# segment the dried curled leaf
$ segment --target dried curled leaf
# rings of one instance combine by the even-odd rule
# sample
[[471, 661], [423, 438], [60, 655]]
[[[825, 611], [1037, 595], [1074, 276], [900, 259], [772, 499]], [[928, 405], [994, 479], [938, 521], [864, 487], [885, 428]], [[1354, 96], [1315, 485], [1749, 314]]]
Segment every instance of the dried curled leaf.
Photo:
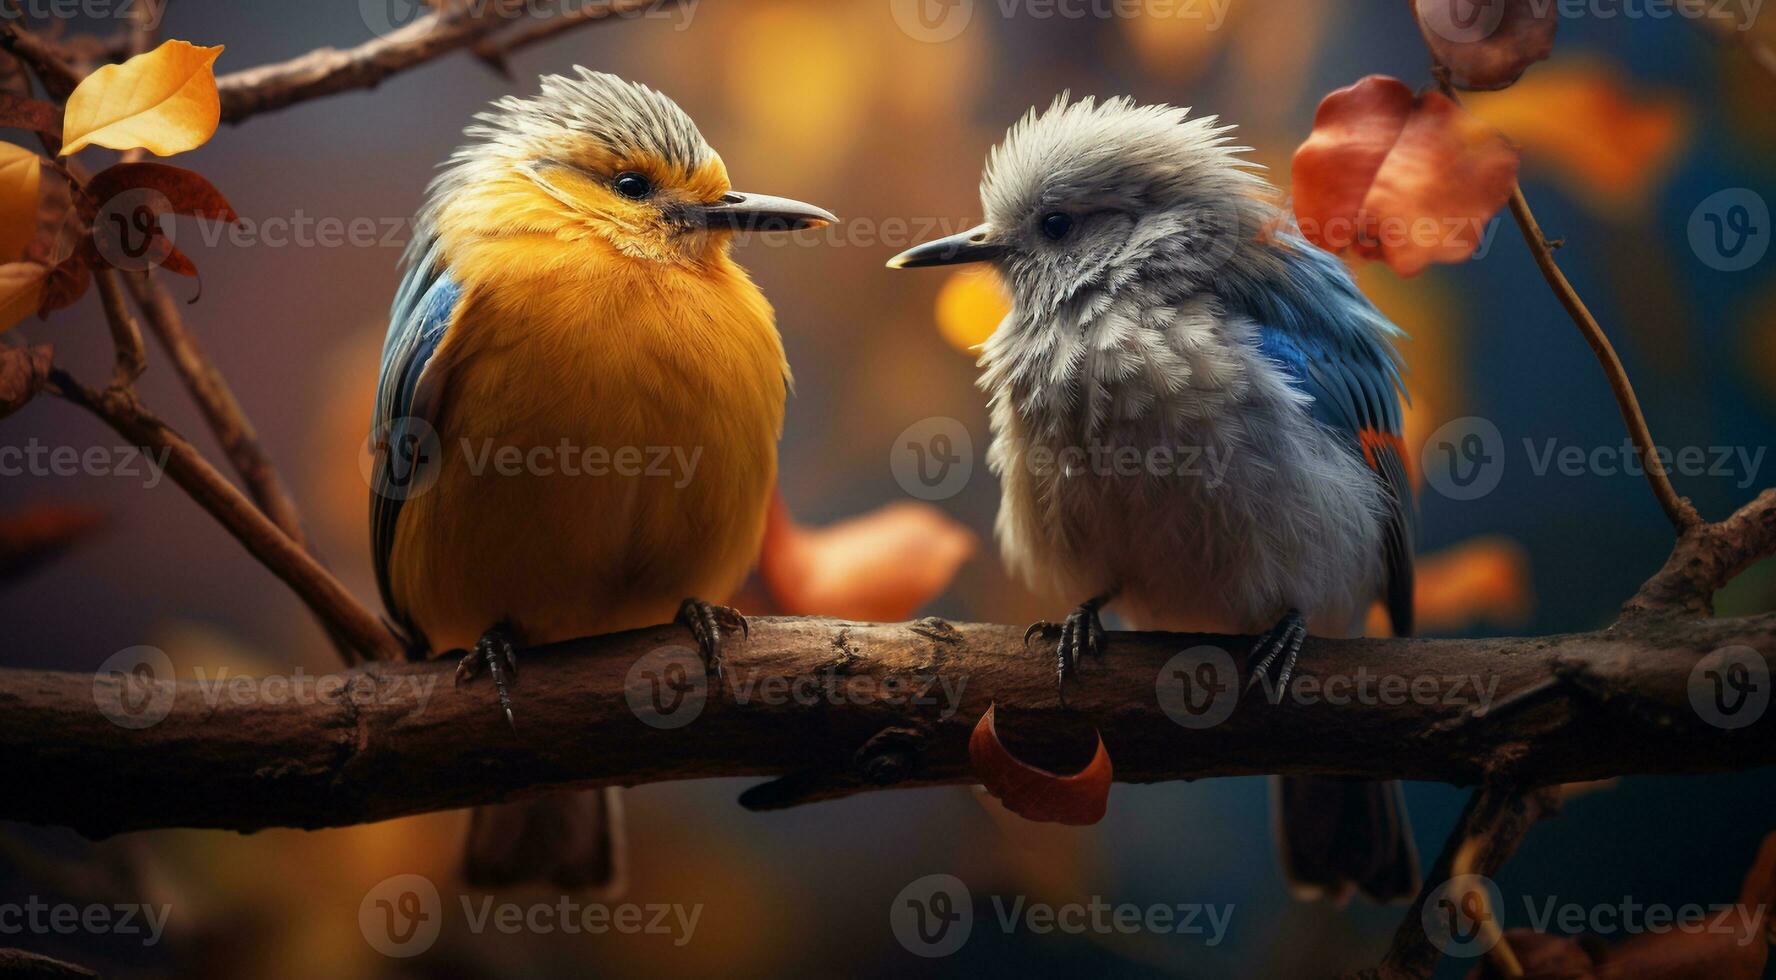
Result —
[[13, 262], [0, 265], [0, 332], [5, 331], [39, 309], [49, 271], [48, 267], [32, 262]]
[[16, 347], [0, 348], [0, 419], [10, 415], [34, 398], [44, 387], [52, 365], [53, 351], [47, 344], [28, 347]]
[[928, 504], [903, 501], [819, 529], [798, 525], [779, 497], [773, 501], [760, 558], [760, 575], [779, 607], [788, 615], [822, 615], [865, 621], [892, 622], [906, 619], [949, 586], [961, 564], [973, 554], [978, 542], [972, 533]]
[[84, 254], [76, 254], [55, 266], [46, 277], [37, 312], [40, 317], [72, 305], [82, 297], [91, 285], [92, 277], [92, 268], [89, 257]]
[[169, 40], [153, 51], [131, 58], [123, 64], [102, 66], [81, 82], [68, 100], [63, 124], [65, 143], [61, 154], [69, 155], [93, 145], [122, 150], [142, 148], [163, 157], [197, 148], [211, 139], [220, 121], [220, 105], [213, 66], [224, 47], [200, 47], [181, 40]]
[[1302, 232], [1309, 240], [1329, 250], [1384, 260], [1401, 276], [1415, 275], [1432, 262], [1460, 262], [1472, 255], [1486, 237], [1486, 224], [1509, 197], [1516, 180], [1519, 154], [1501, 134], [1436, 91], [1417, 96], [1398, 79], [1371, 76], [1326, 96], [1318, 109], [1312, 134], [1296, 152], [1293, 163], [1293, 197]]
[[202, 175], [184, 168], [154, 162], [119, 163], [94, 176], [86, 187], [85, 216], [90, 222], [96, 214], [105, 210], [106, 203], [131, 192], [146, 192], [143, 200], [152, 203], [158, 214], [169, 213], [196, 217], [227, 223], [237, 223], [239, 216], [223, 195]]
[[1103, 818], [1114, 773], [1108, 753], [1100, 737], [1093, 757], [1083, 770], [1071, 775], [1060, 775], [1018, 760], [1001, 741], [996, 730], [995, 704], [985, 712], [972, 733], [969, 748], [972, 767], [985, 789], [1014, 813], [1032, 820], [1082, 826], [1096, 823]]
[[1558, 17], [1557, 5], [1546, 0], [1416, 0], [1416, 12], [1422, 34], [1438, 62], [1449, 69], [1451, 82], [1459, 88], [1474, 90], [1495, 90], [1511, 86], [1533, 64], [1551, 55]]
[[37, 233], [41, 182], [41, 158], [36, 154], [9, 143], [0, 143], [0, 262], [14, 261], [22, 257]]

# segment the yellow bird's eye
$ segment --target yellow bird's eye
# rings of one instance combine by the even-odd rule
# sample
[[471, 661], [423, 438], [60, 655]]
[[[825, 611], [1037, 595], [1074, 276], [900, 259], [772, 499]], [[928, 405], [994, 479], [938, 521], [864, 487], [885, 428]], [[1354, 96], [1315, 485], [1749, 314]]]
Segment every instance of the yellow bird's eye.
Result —
[[628, 198], [636, 200], [644, 199], [652, 193], [654, 188], [650, 180], [644, 175], [634, 172], [626, 172], [618, 175], [613, 183], [615, 190], [620, 194]]

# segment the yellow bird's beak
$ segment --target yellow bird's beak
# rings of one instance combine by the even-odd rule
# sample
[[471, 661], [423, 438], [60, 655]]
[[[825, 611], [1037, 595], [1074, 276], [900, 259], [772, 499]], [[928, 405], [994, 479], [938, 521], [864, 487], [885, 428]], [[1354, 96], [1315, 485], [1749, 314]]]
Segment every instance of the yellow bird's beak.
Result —
[[705, 227], [749, 232], [770, 231], [791, 231], [818, 227], [838, 222], [836, 216], [822, 208], [795, 200], [759, 194], [728, 192], [719, 201], [700, 207], [699, 215]]
[[906, 269], [990, 261], [1004, 254], [1004, 247], [993, 240], [990, 227], [985, 223], [966, 231], [919, 245], [905, 251], [888, 260], [887, 267], [894, 269]]

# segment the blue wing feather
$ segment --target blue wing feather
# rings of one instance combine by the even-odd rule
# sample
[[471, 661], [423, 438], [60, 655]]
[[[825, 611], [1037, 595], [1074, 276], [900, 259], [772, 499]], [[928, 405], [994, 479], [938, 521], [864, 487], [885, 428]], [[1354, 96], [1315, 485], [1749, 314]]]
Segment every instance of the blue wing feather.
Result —
[[397, 465], [390, 448], [401, 445], [404, 437], [436, 423], [439, 384], [425, 372], [451, 324], [461, 300], [461, 289], [444, 267], [435, 242], [416, 250], [391, 308], [389, 331], [384, 346], [371, 431], [372, 444], [375, 449], [370, 514], [373, 557], [379, 591], [390, 616], [406, 634], [411, 645], [423, 646], [423, 638], [394, 600], [389, 566], [398, 518], [406, 495], [394, 478]]
[[[1413, 552], [1417, 523], [1408, 473], [1397, 442], [1403, 427], [1401, 404], [1404, 386], [1392, 339], [1402, 333], [1362, 294], [1339, 259], [1295, 236], [1283, 236], [1279, 244], [1280, 264], [1258, 271], [1231, 270], [1218, 284], [1223, 300], [1258, 325], [1260, 352], [1278, 364], [1299, 389], [1312, 397], [1311, 416], [1344, 438], [1372, 468], [1388, 494], [1390, 509], [1384, 535], [1387, 604], [1396, 636], [1412, 633]], [[1380, 440], [1364, 433], [1394, 437]]]

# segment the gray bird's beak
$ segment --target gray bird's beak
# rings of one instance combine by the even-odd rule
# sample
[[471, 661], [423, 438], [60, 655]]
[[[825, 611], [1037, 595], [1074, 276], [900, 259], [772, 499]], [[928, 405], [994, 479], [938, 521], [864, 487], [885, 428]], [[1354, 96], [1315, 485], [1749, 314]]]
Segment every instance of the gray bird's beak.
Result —
[[984, 223], [966, 231], [919, 245], [889, 259], [886, 266], [895, 269], [905, 269], [971, 263], [994, 260], [1004, 253], [1004, 247], [992, 241], [989, 226]]
[[728, 192], [719, 201], [699, 208], [700, 216], [706, 227], [742, 231], [790, 231], [818, 227], [837, 222], [839, 218], [822, 208], [790, 199], [759, 194]]

